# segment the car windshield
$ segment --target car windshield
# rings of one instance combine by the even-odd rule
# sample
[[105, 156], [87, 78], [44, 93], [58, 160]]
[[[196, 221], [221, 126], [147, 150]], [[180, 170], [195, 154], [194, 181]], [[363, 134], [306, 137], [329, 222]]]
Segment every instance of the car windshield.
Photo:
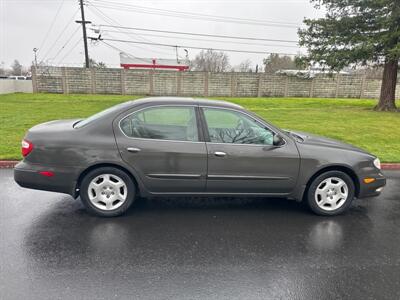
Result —
[[108, 114], [116, 111], [129, 104], [129, 102], [125, 102], [116, 105], [104, 110], [97, 113], [85, 119], [79, 121], [75, 123], [73, 127], [76, 128], [80, 128], [89, 124]]

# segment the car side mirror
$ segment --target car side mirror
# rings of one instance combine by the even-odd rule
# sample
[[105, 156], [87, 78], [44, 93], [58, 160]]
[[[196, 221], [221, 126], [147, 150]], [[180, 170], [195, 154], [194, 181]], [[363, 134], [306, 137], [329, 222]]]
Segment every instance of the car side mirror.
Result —
[[273, 146], [280, 147], [284, 145], [285, 144], [285, 140], [279, 135], [278, 134], [274, 134], [273, 141]]

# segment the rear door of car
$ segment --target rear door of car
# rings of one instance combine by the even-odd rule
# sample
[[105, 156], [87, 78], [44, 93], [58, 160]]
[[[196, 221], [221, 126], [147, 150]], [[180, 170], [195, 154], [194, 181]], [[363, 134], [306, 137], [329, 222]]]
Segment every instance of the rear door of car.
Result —
[[228, 108], [210, 107], [200, 107], [208, 152], [207, 193], [246, 194], [259, 194], [286, 195], [292, 192], [296, 184], [300, 163], [299, 153], [294, 141], [288, 138], [282, 141], [282, 145], [277, 146], [273, 144], [274, 137], [277, 133], [252, 116], [243, 112]]
[[198, 109], [197, 105], [157, 105], [138, 109], [125, 114], [114, 121], [114, 131], [119, 150], [124, 161], [136, 170], [149, 192], [154, 193], [193, 193], [205, 191], [207, 163], [207, 153], [205, 144], [199, 124]]

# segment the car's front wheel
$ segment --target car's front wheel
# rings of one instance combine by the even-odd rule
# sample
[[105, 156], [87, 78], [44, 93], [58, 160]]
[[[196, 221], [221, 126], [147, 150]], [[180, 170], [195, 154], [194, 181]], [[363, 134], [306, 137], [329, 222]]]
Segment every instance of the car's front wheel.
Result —
[[313, 212], [319, 215], [335, 215], [340, 214], [347, 210], [351, 205], [355, 193], [355, 189], [353, 181], [346, 173], [339, 171], [328, 171], [316, 177], [309, 186], [307, 194], [307, 201], [309, 206]]
[[81, 200], [87, 210], [93, 214], [104, 217], [114, 217], [122, 214], [130, 207], [134, 200], [135, 196], [135, 186], [130, 176], [120, 169], [111, 167], [102, 167], [89, 172], [83, 179], [80, 188], [80, 194]]

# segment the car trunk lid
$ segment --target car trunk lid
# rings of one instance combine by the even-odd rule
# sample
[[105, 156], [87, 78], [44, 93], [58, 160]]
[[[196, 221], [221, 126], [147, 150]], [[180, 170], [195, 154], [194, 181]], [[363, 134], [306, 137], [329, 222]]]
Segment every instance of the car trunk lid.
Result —
[[36, 134], [39, 133], [46, 133], [63, 132], [67, 130], [74, 130], [73, 125], [81, 119], [69, 119], [67, 120], [55, 120], [39, 124], [29, 129], [28, 133]]

